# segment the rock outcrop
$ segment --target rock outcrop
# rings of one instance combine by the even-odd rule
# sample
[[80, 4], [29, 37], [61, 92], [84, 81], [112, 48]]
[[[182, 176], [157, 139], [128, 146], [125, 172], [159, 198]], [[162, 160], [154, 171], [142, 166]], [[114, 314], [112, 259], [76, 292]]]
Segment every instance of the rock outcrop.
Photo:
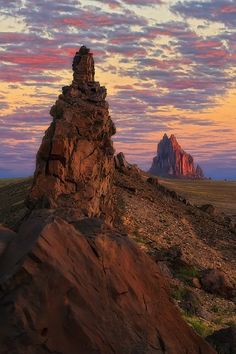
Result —
[[195, 168], [193, 157], [185, 152], [178, 143], [174, 135], [172, 134], [169, 139], [165, 133], [157, 148], [157, 153], [156, 157], [154, 157], [152, 165], [149, 171], [151, 174], [165, 177], [184, 178], [194, 178], [199, 179], [204, 178], [204, 174], [200, 166], [198, 164]]
[[0, 313], [0, 354], [46, 354], [50, 353], [71, 354], [111, 354], [116, 353], [155, 354], [181, 354], [185, 353], [198, 354], [211, 354], [215, 353], [205, 341], [196, 335], [193, 331], [183, 320], [177, 308], [170, 299], [163, 276], [157, 265], [130, 240], [111, 229], [105, 229], [99, 219], [89, 218], [70, 224], [61, 218], [50, 216], [49, 211], [45, 211], [44, 218], [40, 211], [34, 213], [22, 226], [17, 237], [0, 260], [0, 280], [1, 284]]
[[224, 328], [219, 330], [215, 332], [211, 335], [206, 338], [209, 343], [217, 350], [217, 353], [224, 354], [236, 354], [236, 327], [234, 326], [232, 327]]
[[56, 209], [70, 209], [77, 216], [96, 216], [105, 215], [110, 202], [111, 192], [111, 181], [113, 174], [113, 156], [114, 152], [112, 144], [111, 137], [115, 132], [115, 128], [108, 111], [108, 104], [105, 100], [107, 90], [94, 80], [94, 61], [89, 49], [83, 46], [76, 54], [73, 61], [73, 83], [69, 86], [63, 87], [62, 93], [50, 111], [53, 121], [45, 134], [37, 155], [36, 168], [32, 190], [26, 204], [32, 209], [46, 207]]
[[202, 276], [201, 279], [201, 283], [204, 290], [214, 294], [217, 294], [224, 297], [228, 299], [232, 299], [235, 297], [236, 291], [234, 284], [231, 281], [224, 272], [218, 269], [209, 269], [211, 270], [207, 270]]
[[[114, 131], [114, 127], [108, 113], [108, 106], [105, 100], [105, 89], [95, 82], [93, 60], [87, 48], [82, 47], [73, 61], [74, 76], [72, 85], [66, 87], [51, 111], [54, 120], [46, 133], [38, 153], [33, 187], [28, 198], [30, 213], [21, 225], [17, 235], [5, 229], [0, 230], [0, 239], [4, 240], [0, 261], [0, 354], [115, 354], [153, 354], [181, 354], [185, 353], [198, 354], [215, 354], [215, 351], [186, 324], [169, 296], [165, 280], [157, 264], [123, 233], [113, 228], [105, 222], [111, 213], [111, 190], [114, 165], [112, 144], [110, 138]], [[12, 239], [5, 241], [7, 234]]]

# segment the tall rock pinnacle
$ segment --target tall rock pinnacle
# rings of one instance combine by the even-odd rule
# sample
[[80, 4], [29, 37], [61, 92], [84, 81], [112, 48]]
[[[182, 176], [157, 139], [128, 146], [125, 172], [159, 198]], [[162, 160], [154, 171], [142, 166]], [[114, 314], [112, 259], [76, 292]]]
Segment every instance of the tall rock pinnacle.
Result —
[[27, 201], [30, 208], [48, 208], [66, 210], [82, 216], [104, 216], [110, 204], [110, 191], [113, 172], [113, 156], [114, 152], [111, 137], [115, 132], [115, 128], [108, 111], [108, 104], [105, 100], [106, 94], [106, 88], [100, 86], [99, 82], [94, 81], [94, 61], [89, 49], [83, 45], [75, 56], [73, 62], [73, 80], [71, 85], [62, 88], [62, 93], [50, 111], [53, 120], [43, 139], [37, 155], [33, 186]]
[[74, 73], [73, 74], [73, 80], [74, 78], [72, 85], [76, 88], [79, 84], [87, 82], [93, 82], [94, 80], [95, 71], [94, 66], [94, 60], [92, 54], [88, 48], [84, 46], [83, 45], [77, 53], [76, 51], [76, 54], [73, 60], [72, 68]]
[[180, 177], [189, 178], [204, 178], [203, 172], [199, 164], [195, 169], [194, 161], [193, 157], [189, 154], [184, 151], [178, 143], [174, 135], [172, 134], [169, 139], [166, 133], [163, 137], [159, 143], [157, 149], [157, 153], [156, 157], [154, 157], [152, 165], [149, 171], [152, 174], [161, 176], [165, 177], [169, 177], [182, 178]]

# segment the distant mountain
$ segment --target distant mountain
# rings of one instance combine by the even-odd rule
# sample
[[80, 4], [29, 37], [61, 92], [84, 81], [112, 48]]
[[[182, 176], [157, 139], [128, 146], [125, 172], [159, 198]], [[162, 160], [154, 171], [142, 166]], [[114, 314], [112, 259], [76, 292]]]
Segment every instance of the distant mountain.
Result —
[[163, 137], [159, 143], [157, 147], [157, 155], [154, 157], [152, 165], [149, 171], [152, 174], [165, 177], [186, 178], [193, 178], [200, 179], [205, 177], [203, 171], [199, 165], [195, 166], [193, 157], [189, 154], [184, 151], [179, 144], [173, 134], [169, 137], [165, 133]]

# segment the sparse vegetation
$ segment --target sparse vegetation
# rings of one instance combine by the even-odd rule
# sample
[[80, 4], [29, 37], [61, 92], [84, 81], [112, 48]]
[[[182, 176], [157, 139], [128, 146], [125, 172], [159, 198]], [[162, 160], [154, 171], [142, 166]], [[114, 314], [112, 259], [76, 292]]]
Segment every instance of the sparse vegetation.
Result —
[[232, 217], [236, 220], [236, 181], [224, 181], [202, 180], [171, 179], [160, 178], [159, 180], [161, 184], [176, 192], [188, 200], [193, 204], [198, 205], [208, 204], [212, 204], [216, 207], [221, 211]]
[[214, 328], [207, 322], [195, 316], [191, 316], [187, 314], [186, 314], [183, 316], [187, 323], [201, 336], [205, 338], [206, 337], [210, 335], [214, 332]]
[[17, 228], [19, 222], [24, 216], [26, 212], [24, 201], [32, 183], [32, 178], [28, 177], [30, 178], [0, 179], [0, 223], [10, 227], [11, 228]]
[[136, 227], [133, 232], [133, 237], [132, 237], [135, 242], [143, 244], [146, 244], [146, 239], [142, 237], [141, 232], [140, 234], [139, 229], [140, 228]]
[[183, 300], [186, 294], [187, 290], [184, 286], [180, 285], [172, 285], [171, 288], [171, 294], [172, 298], [174, 298], [177, 302], [178, 300], [178, 302]]
[[182, 266], [177, 269], [175, 274], [177, 278], [178, 278], [186, 283], [190, 285], [192, 284], [192, 279], [195, 278], [199, 278], [199, 273], [198, 269], [194, 266], [188, 265], [184, 265], [186, 266]]

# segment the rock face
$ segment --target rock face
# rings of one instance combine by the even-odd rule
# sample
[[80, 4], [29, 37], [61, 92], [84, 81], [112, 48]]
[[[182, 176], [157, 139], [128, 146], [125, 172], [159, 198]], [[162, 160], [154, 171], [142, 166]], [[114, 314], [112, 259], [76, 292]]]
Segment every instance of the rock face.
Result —
[[98, 216], [106, 214], [106, 208], [109, 207], [111, 181], [113, 174], [113, 156], [114, 152], [112, 144], [111, 137], [115, 132], [115, 127], [109, 115], [108, 104], [105, 100], [107, 90], [94, 80], [94, 61], [89, 49], [83, 46], [76, 54], [73, 61], [73, 80], [72, 85], [63, 88], [62, 93], [50, 111], [53, 121], [46, 132], [37, 155], [36, 168], [32, 190], [27, 201], [28, 206], [32, 209], [45, 207], [52, 208], [71, 208], [77, 216]]
[[[2, 244], [0, 255], [0, 354], [132, 354], [188, 354], [215, 354], [214, 350], [185, 323], [166, 290], [166, 282], [157, 265], [146, 255], [125, 235], [108, 225], [105, 221], [111, 213], [111, 190], [114, 165], [112, 144], [110, 138], [114, 131], [114, 127], [108, 113], [108, 106], [104, 99], [105, 89], [93, 81], [94, 75], [93, 59], [87, 48], [82, 47], [73, 61], [74, 76], [72, 85], [63, 89], [63, 93], [51, 111], [54, 119], [46, 133], [38, 153], [33, 187], [28, 198], [28, 205], [32, 209], [21, 225], [17, 235], [4, 228], [0, 229], [0, 240]], [[124, 162], [122, 155], [119, 163]]]
[[80, 220], [73, 225], [60, 218], [50, 216], [48, 211], [49, 216], [34, 213], [22, 226], [17, 237], [0, 260], [1, 297], [0, 302], [0, 338], [1, 354], [46, 354], [50, 353], [71, 354], [111, 354], [115, 353], [132, 354], [184, 354], [215, 354], [214, 350], [189, 327], [182, 319], [166, 290], [166, 283], [157, 265], [127, 238], [118, 234], [112, 230], [104, 228], [99, 220], [94, 218]]
[[224, 328], [220, 330], [215, 332], [210, 336], [206, 338], [208, 342], [216, 348], [217, 352], [221, 354], [236, 354], [236, 326], [232, 327]]
[[195, 169], [193, 157], [185, 152], [178, 143], [174, 135], [171, 135], [169, 139], [165, 133], [157, 148], [157, 153], [156, 157], [154, 157], [152, 165], [149, 171], [152, 174], [161, 176], [165, 177], [184, 178], [195, 178], [199, 179], [204, 178], [203, 172], [200, 166], [198, 164]]

